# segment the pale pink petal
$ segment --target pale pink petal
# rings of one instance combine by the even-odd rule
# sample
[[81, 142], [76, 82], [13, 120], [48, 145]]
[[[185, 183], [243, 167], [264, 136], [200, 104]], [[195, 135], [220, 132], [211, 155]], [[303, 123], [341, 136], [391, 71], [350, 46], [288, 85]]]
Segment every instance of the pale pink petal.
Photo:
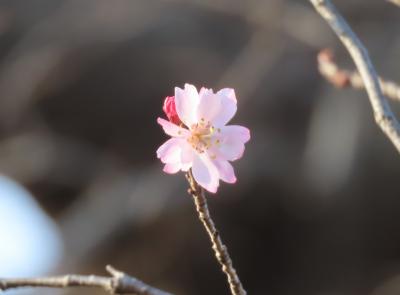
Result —
[[192, 146], [186, 142], [181, 147], [181, 159], [182, 166], [181, 170], [184, 171], [188, 171], [192, 166], [193, 161], [194, 153]]
[[182, 164], [181, 170], [185, 172], [189, 171], [190, 168], [192, 168], [192, 163], [185, 163], [187, 164]]
[[224, 88], [220, 90], [216, 93], [219, 95], [221, 95], [225, 96], [235, 102], [235, 105], [237, 101], [234, 89], [230, 88]]
[[223, 138], [229, 138], [232, 142], [232, 140], [237, 141], [244, 143], [248, 142], [250, 139], [250, 130], [247, 128], [242, 126], [236, 125], [228, 125], [220, 128], [220, 132], [219, 136]]
[[245, 149], [244, 143], [250, 140], [250, 130], [242, 126], [232, 125], [227, 125], [229, 126], [224, 126], [219, 129], [213, 139], [214, 141], [218, 140], [218, 144], [213, 146], [210, 150], [210, 155], [230, 161], [236, 160], [242, 157]]
[[237, 107], [236, 100], [233, 100], [228, 97], [219, 95], [221, 98], [221, 110], [217, 117], [213, 119], [213, 123], [216, 127], [220, 127], [225, 125], [232, 119], [235, 114], [237, 110]]
[[179, 170], [180, 172], [181, 167], [181, 163], [169, 163], [164, 166], [163, 171], [169, 174], [173, 174], [178, 172]]
[[208, 191], [214, 194], [217, 190], [219, 185], [219, 174], [217, 169], [210, 159], [207, 155], [203, 153], [203, 154], [194, 154], [193, 164], [192, 168], [193, 176], [197, 183]]
[[175, 163], [180, 162], [181, 152], [181, 145], [185, 143], [185, 140], [178, 138], [171, 138], [158, 148], [157, 153], [157, 157], [160, 158], [163, 163]]
[[[197, 110], [197, 120], [201, 120], [210, 121], [214, 127], [221, 127], [228, 123], [235, 114], [237, 109], [236, 100], [232, 98], [232, 93], [229, 93], [229, 91], [219, 92], [215, 94], [210, 90], [205, 89], [201, 91], [200, 99], [199, 104]], [[234, 92], [233, 95], [234, 98]]]
[[245, 148], [244, 144], [238, 141], [223, 141], [219, 146], [210, 148], [209, 151], [210, 155], [212, 155], [218, 158], [218, 159], [222, 159], [230, 161], [234, 161], [240, 159], [243, 155]]
[[199, 92], [199, 98], [200, 100], [202, 96], [210, 94], [214, 94], [212, 89], [210, 89], [202, 87]]
[[175, 87], [175, 100], [176, 110], [178, 115], [180, 119], [185, 125], [189, 127], [197, 121], [195, 116], [197, 107], [199, 102], [199, 96], [197, 90], [194, 86], [189, 84], [185, 84], [185, 89], [178, 88], [180, 87]]
[[199, 104], [197, 110], [197, 120], [199, 121], [204, 120], [212, 122], [213, 119], [218, 115], [221, 110], [221, 99], [209, 89], [202, 88], [199, 100]]
[[232, 166], [228, 161], [218, 158], [214, 160], [213, 161], [219, 172], [219, 175], [220, 179], [228, 183], [234, 183], [236, 182], [236, 178], [233, 167]]
[[174, 137], [185, 137], [189, 135], [189, 131], [187, 129], [177, 126], [177, 125], [166, 120], [161, 118], [158, 118], [157, 121], [163, 128], [163, 129], [165, 132], [167, 134]]

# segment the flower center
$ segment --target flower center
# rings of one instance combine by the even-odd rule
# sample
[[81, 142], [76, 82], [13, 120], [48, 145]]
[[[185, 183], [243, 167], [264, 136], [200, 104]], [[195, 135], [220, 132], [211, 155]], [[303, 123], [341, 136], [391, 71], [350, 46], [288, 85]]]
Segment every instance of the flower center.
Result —
[[213, 137], [216, 131], [220, 132], [219, 128], [217, 129], [213, 126], [212, 126], [210, 122], [206, 122], [204, 118], [201, 118], [200, 122], [192, 125], [190, 129], [191, 133], [190, 137], [187, 140], [197, 152], [202, 153], [209, 149], [213, 144], [218, 145], [220, 141], [218, 139], [213, 141]]

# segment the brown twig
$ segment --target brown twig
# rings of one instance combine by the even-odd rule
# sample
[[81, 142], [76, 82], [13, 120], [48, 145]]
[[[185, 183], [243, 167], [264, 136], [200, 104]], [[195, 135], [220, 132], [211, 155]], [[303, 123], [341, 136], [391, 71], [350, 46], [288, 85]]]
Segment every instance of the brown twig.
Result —
[[247, 294], [242, 285], [234, 267], [226, 246], [223, 243], [212, 219], [209, 212], [208, 208], [207, 201], [204, 194], [204, 189], [197, 184], [193, 177], [193, 176], [190, 170], [187, 174], [187, 179], [189, 183], [190, 187], [189, 192], [193, 197], [196, 208], [199, 218], [203, 224], [208, 234], [212, 244], [212, 248], [218, 261], [227, 277], [231, 292], [234, 295], [243, 295]]
[[[336, 87], [341, 88], [351, 87], [357, 89], [365, 89], [364, 83], [360, 74], [356, 71], [350, 71], [339, 68], [335, 60], [332, 50], [328, 49], [324, 49], [319, 52], [318, 57], [318, 62], [319, 70], [322, 76]], [[395, 101], [400, 101], [400, 86], [394, 82], [385, 80], [379, 77], [380, 86], [384, 95], [389, 98]]]
[[386, 135], [392, 142], [398, 151], [400, 153], [400, 125], [393, 113], [385, 97], [382, 92], [380, 85], [379, 80], [366, 48], [364, 46], [343, 17], [341, 15], [334, 5], [328, 0], [309, 0], [321, 16], [330, 26], [339, 38], [350, 54], [357, 68], [364, 83], [374, 114], [375, 121]]
[[37, 278], [5, 279], [0, 279], [0, 291], [5, 291], [11, 289], [25, 287], [43, 287], [56, 288], [79, 287], [96, 287], [104, 289], [107, 292], [111, 294], [126, 294], [149, 295], [172, 295], [172, 294], [158, 289], [148, 285], [141, 281], [122, 272], [117, 270], [111, 266], [107, 266], [106, 269], [112, 276], [108, 277], [91, 275], [87, 276], [79, 275], [69, 275], [49, 277]]

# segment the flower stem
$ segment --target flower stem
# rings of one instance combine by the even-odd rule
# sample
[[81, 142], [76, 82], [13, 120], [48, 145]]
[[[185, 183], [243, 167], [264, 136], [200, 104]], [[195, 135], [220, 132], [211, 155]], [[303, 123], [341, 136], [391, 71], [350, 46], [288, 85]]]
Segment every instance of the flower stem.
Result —
[[204, 194], [204, 189], [198, 185], [194, 179], [191, 171], [189, 171], [186, 176], [190, 186], [189, 192], [193, 197], [197, 212], [200, 220], [203, 224], [209, 236], [215, 256], [222, 267], [222, 271], [226, 274], [230, 289], [232, 295], [245, 295], [247, 294], [242, 285], [234, 267], [227, 248], [223, 243], [212, 219], [209, 212], [208, 208], [207, 201]]

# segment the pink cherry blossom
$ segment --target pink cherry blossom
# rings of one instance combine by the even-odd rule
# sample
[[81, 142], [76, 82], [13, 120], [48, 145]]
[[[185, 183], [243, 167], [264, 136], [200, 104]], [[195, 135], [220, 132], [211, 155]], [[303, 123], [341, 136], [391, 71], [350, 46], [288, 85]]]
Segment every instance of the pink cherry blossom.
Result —
[[170, 174], [191, 169], [193, 176], [197, 183], [210, 192], [215, 193], [219, 185], [219, 180], [229, 183], [236, 183], [236, 177], [232, 166], [229, 162], [241, 158], [245, 148], [244, 144], [250, 139], [250, 132], [247, 128], [236, 125], [226, 125], [236, 113], [237, 103], [234, 89], [225, 88], [215, 93], [211, 89], [201, 88], [199, 93], [193, 85], [185, 84], [184, 90], [176, 86], [174, 100], [169, 97], [169, 114], [173, 114], [173, 110], [170, 108], [173, 101], [176, 109], [176, 113], [181, 123], [176, 125], [176, 120], [172, 119], [167, 115], [170, 121], [160, 118], [156, 120], [170, 137], [157, 151], [157, 156], [165, 164], [164, 171]]

